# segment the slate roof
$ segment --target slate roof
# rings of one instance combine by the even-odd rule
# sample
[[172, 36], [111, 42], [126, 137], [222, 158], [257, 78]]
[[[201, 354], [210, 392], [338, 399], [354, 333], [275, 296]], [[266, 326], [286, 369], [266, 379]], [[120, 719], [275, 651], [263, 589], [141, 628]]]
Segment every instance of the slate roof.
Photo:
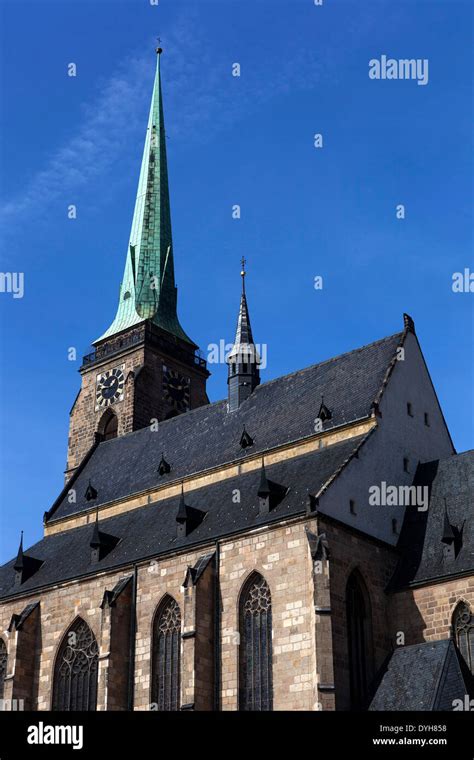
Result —
[[[66, 488], [48, 513], [47, 520], [51, 521], [71, 515], [109, 501], [117, 499], [227, 463], [237, 461], [280, 445], [312, 436], [322, 396], [333, 417], [323, 424], [326, 430], [369, 416], [372, 403], [380, 393], [390, 364], [405, 333], [398, 333], [369, 345], [260, 385], [236, 411], [228, 413], [226, 400], [207, 405], [160, 423], [158, 432], [146, 428], [99, 444], [77, 476], [67, 484], [76, 490], [77, 503], [69, 503]], [[173, 469], [161, 479], [157, 471], [162, 453]], [[239, 444], [244, 426], [254, 441], [254, 446], [244, 450]], [[97, 500], [89, 503], [84, 497], [89, 480], [98, 492]]]
[[[396, 590], [411, 584], [474, 571], [474, 449], [445, 459], [418, 465], [413, 485], [427, 486], [430, 490], [429, 507], [424, 513], [412, 507], [407, 508], [398, 546], [401, 556], [397, 569], [389, 585], [389, 590]], [[456, 546], [454, 541], [448, 544], [441, 541], [446, 534], [446, 522], [451, 528], [450, 535], [457, 534], [460, 538], [460, 546]]]
[[472, 678], [462, 658], [459, 654], [452, 640], [439, 640], [398, 648], [393, 653], [369, 709], [373, 711], [429, 711], [434, 710], [453, 711], [453, 700], [460, 699], [464, 702], [465, 696], [472, 693]]
[[[14, 558], [0, 569], [0, 599], [40, 587], [119, 567], [188, 547], [212, 543], [215, 539], [305, 513], [308, 493], [318, 491], [334, 472], [339, 469], [366, 440], [367, 436], [359, 436], [271, 466], [266, 466], [267, 475], [272, 481], [289, 488], [282, 501], [268, 514], [259, 515], [258, 491], [261, 475], [260, 469], [185, 493], [186, 503], [207, 513], [201, 523], [187, 536], [177, 537], [176, 516], [179, 508], [180, 496], [153, 503], [98, 522], [100, 531], [120, 539], [113, 549], [99, 562], [92, 563], [90, 545], [95, 525], [94, 520], [85, 526], [50, 535], [26, 550], [25, 554], [44, 561], [38, 571], [19, 586], [14, 586]], [[234, 503], [235, 488], [240, 491], [241, 503]]]

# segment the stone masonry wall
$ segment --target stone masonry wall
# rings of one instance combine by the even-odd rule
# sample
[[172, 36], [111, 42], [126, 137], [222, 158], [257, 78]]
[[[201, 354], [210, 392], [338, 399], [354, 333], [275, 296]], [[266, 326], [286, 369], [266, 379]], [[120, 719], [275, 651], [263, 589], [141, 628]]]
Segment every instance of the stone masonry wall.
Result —
[[275, 710], [313, 710], [317, 702], [313, 591], [311, 560], [303, 521], [291, 525], [251, 532], [248, 536], [223, 543], [221, 548], [220, 583], [222, 602], [222, 638], [221, 710], [238, 710], [239, 676], [239, 627], [238, 616], [240, 591], [251, 572], [255, 570], [264, 576], [269, 586], [272, 600], [273, 645], [273, 706]]
[[[345, 599], [346, 582], [354, 567], [361, 573], [370, 595], [373, 621], [375, 670], [381, 666], [399, 631], [405, 631], [406, 643], [448, 637], [452, 611], [461, 598], [474, 605], [474, 578], [467, 578], [408, 591], [389, 596], [384, 592], [396, 562], [396, 551], [372, 539], [354, 533], [320, 514], [317, 518], [301, 518], [258, 529], [220, 543], [219, 568], [211, 561], [197, 582], [184, 589], [188, 568], [195, 566], [199, 558], [216, 550], [214, 543], [187, 552], [142, 563], [137, 569], [137, 602], [135, 648], [134, 707], [138, 710], [151, 710], [152, 627], [157, 608], [166, 593], [174, 597], [181, 610], [183, 636], [181, 646], [181, 704], [207, 710], [215, 708], [214, 634], [216, 590], [215, 577], [219, 578], [220, 650], [220, 710], [237, 710], [239, 690], [239, 601], [242, 588], [252, 571], [260, 572], [268, 583], [272, 597], [274, 710], [299, 710], [335, 709], [331, 682], [334, 675], [336, 709], [348, 709], [350, 700]], [[5, 697], [22, 697], [32, 709], [51, 710], [53, 669], [58, 648], [73, 621], [80, 616], [90, 625], [100, 647], [98, 710], [128, 709], [128, 639], [133, 587], [131, 580], [113, 605], [102, 604], [105, 590], [112, 590], [119, 580], [133, 574], [132, 566], [113, 573], [104, 573], [0, 604], [0, 634], [7, 643], [9, 657]], [[326, 533], [329, 549], [329, 562], [320, 579], [315, 572], [305, 527], [316, 534]], [[26, 620], [24, 631], [6, 632], [13, 614], [19, 615], [30, 602], [41, 601], [37, 613]], [[25, 647], [20, 640], [22, 633], [26, 642], [36, 641], [34, 662], [25, 659]]]
[[68, 452], [66, 470], [66, 481], [80, 463], [87, 452], [94, 442], [94, 434], [98, 429], [100, 421], [104, 413], [104, 409], [95, 410], [97, 375], [109, 369], [124, 365], [123, 371], [125, 376], [124, 397], [123, 401], [115, 403], [110, 407], [118, 417], [118, 436], [122, 435], [133, 430], [134, 404], [134, 377], [129, 373], [136, 369], [144, 362], [144, 347], [136, 349], [124, 356], [113, 357], [106, 363], [95, 366], [82, 374], [82, 385], [75, 403], [71, 411], [68, 444]]
[[348, 579], [353, 570], [357, 569], [365, 582], [370, 598], [372, 614], [373, 638], [373, 657], [374, 673], [378, 670], [391, 650], [391, 642], [389, 630], [389, 599], [385, 589], [394, 571], [397, 560], [397, 554], [394, 550], [369, 538], [354, 533], [321, 516], [318, 520], [320, 532], [325, 531], [328, 539], [329, 551], [331, 613], [333, 642], [334, 675], [336, 691], [336, 710], [346, 710], [350, 708], [350, 689], [346, 605], [346, 587]]
[[[272, 595], [274, 709], [314, 709], [317, 698], [315, 687], [316, 665], [311, 561], [303, 521], [289, 525], [259, 530], [245, 537], [222, 543], [220, 556], [221, 658], [222, 665], [220, 701], [223, 709], [238, 709], [238, 612], [240, 591], [247, 577], [256, 569], [267, 579]], [[127, 603], [129, 608], [130, 583], [117, 604], [123, 604], [118, 610], [101, 605], [105, 589], [111, 590], [120, 579], [132, 573], [133, 569], [129, 568], [116, 573], [100, 574], [91, 579], [74, 582], [34, 595], [4, 603], [0, 607], [0, 630], [5, 632], [13, 613], [19, 614], [30, 601], [40, 599], [33, 709], [46, 710], [51, 708], [51, 689], [55, 659], [60, 643], [75, 618], [80, 615], [91, 627], [100, 646], [98, 709], [125, 709], [124, 685], [127, 677]], [[136, 710], [149, 710], [151, 703], [151, 637], [154, 615], [164, 595], [169, 593], [178, 603], [184, 620], [184, 581], [188, 567], [193, 567], [199, 558], [215, 549], [212, 544], [196, 551], [152, 561], [139, 567], [137, 577], [137, 617], [135, 663], [134, 705]], [[202, 575], [195, 590], [194, 619], [194, 667], [186, 674], [186, 659], [182, 656], [182, 684], [181, 705], [195, 703], [195, 709], [211, 709], [214, 705], [214, 671], [213, 608], [215, 596], [214, 569]], [[114, 650], [114, 639], [124, 656]], [[188, 626], [192, 630], [192, 616]]]
[[471, 576], [423, 586], [394, 594], [390, 601], [390, 622], [391, 634], [394, 639], [400, 632], [404, 634], [405, 640], [405, 645], [426, 641], [437, 640], [449, 638], [453, 612], [459, 601], [465, 600], [474, 610], [474, 577]]
[[[3, 603], [0, 607], [0, 631], [5, 632], [13, 614], [19, 614], [29, 602], [40, 599], [35, 673], [33, 685], [33, 700], [32, 709], [45, 710], [51, 709], [53, 673], [55, 660], [59, 645], [70, 626], [77, 617], [82, 617], [91, 628], [99, 645], [101, 657], [109, 651], [108, 640], [102, 643], [103, 611], [100, 607], [105, 589], [111, 589], [125, 573], [115, 573], [106, 576], [102, 574], [88, 580], [78, 581], [44, 591], [40, 594]], [[13, 647], [7, 635], [5, 635], [8, 651], [8, 670], [12, 668], [11, 656]], [[99, 683], [101, 679], [102, 659], [99, 659]]]

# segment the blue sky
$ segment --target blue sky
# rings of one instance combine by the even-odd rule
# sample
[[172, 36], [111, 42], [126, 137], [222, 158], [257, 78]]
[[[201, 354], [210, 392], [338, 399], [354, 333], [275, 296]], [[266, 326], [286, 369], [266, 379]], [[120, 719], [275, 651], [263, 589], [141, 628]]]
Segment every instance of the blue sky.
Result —
[[[181, 324], [205, 353], [209, 343], [232, 340], [239, 301], [239, 260], [244, 254], [248, 262], [247, 288], [255, 340], [269, 345], [265, 381], [401, 330], [403, 311], [411, 314], [457, 450], [472, 448], [473, 330], [473, 293], [452, 293], [452, 273], [474, 267], [472, 256], [473, 161], [472, 128], [472, 8], [469, 2], [326, 1], [318, 8], [312, 0], [220, 1], [160, 0], [159, 5], [111, 0], [19, 3], [3, 0], [1, 12], [1, 271], [25, 273], [25, 294], [21, 300], [0, 292], [1, 399], [0, 426], [1, 527], [0, 560], [14, 555], [22, 528], [27, 546], [42, 537], [42, 513], [50, 507], [63, 484], [69, 411], [79, 387], [78, 362], [68, 361], [68, 347], [75, 347], [80, 358], [113, 319], [125, 258], [155, 66], [154, 44], [158, 34], [165, 50], [162, 63], [176, 271]], [[429, 82], [370, 80], [367, 62], [381, 56], [429, 59]], [[212, 401], [226, 396], [225, 367], [215, 367], [207, 387]], [[323, 133], [323, 149], [313, 147], [313, 134]], [[232, 204], [241, 204], [241, 220], [232, 220]], [[396, 219], [396, 204], [405, 204], [406, 219]], [[77, 205], [77, 220], [67, 219], [68, 205]], [[77, 63], [77, 77], [66, 76], [69, 62]], [[322, 291], [312, 287], [317, 274], [325, 278]], [[241, 64], [241, 77], [230, 75], [235, 61]]]

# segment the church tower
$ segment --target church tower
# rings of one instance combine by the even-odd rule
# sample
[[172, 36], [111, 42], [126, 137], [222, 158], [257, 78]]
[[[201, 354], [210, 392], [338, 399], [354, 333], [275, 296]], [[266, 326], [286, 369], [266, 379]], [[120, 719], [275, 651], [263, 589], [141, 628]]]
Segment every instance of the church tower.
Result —
[[208, 403], [206, 380], [209, 375], [205, 361], [196, 352], [198, 348], [181, 327], [177, 313], [177, 291], [175, 280], [167, 163], [160, 66], [162, 48], [157, 48], [157, 63], [147, 130], [130, 236], [116, 316], [109, 328], [93, 343], [94, 352], [85, 356], [81, 368], [82, 386], [71, 410], [66, 479], [70, 477], [95, 442], [133, 431]]
[[235, 340], [231, 350], [227, 356], [228, 370], [228, 408], [229, 412], [235, 411], [251, 394], [260, 383], [260, 376], [259, 369], [260, 359], [253, 338], [248, 307], [245, 290], [245, 259], [242, 257], [242, 268], [241, 272], [242, 282], [242, 291]]

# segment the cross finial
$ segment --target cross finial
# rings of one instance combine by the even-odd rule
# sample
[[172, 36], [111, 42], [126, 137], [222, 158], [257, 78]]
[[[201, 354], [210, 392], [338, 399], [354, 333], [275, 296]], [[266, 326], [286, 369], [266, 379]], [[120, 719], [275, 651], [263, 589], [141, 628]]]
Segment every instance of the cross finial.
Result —
[[161, 54], [163, 51], [161, 45], [161, 38], [159, 37], [157, 37], [157, 42], [158, 44], [156, 50], [157, 55], [161, 55]]
[[241, 267], [242, 287], [244, 293], [245, 291], [245, 279], [246, 273], [245, 269], [246, 261], [245, 257], [242, 257], [241, 262]]

